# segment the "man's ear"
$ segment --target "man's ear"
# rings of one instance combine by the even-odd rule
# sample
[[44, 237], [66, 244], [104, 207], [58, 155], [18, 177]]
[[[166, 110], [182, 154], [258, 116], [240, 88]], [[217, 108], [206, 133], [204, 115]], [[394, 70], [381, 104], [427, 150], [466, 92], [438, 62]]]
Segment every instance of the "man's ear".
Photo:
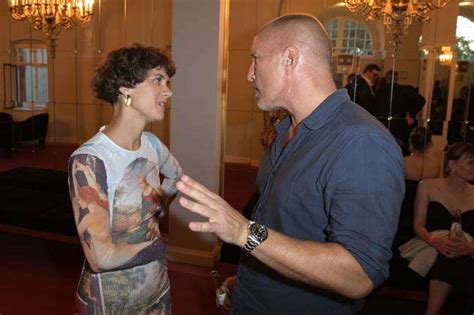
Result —
[[286, 46], [283, 52], [284, 62], [284, 66], [292, 68], [296, 67], [300, 60], [300, 52], [297, 46]]

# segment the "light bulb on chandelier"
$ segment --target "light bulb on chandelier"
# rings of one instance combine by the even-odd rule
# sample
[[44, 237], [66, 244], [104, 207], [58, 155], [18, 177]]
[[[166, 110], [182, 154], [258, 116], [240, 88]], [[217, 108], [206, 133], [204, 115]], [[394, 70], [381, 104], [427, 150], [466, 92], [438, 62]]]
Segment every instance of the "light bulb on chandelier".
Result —
[[413, 19], [417, 19], [421, 22], [426, 22], [430, 20], [429, 11], [443, 8], [450, 0], [344, 0], [346, 6], [350, 12], [363, 15], [367, 21], [375, 21], [381, 18], [387, 30], [392, 36], [392, 42], [394, 46], [394, 50], [397, 50], [401, 40], [401, 36], [406, 34], [408, 28], [412, 23]]
[[441, 48], [441, 52], [438, 57], [439, 61], [441, 65], [450, 65], [453, 58], [453, 52], [450, 46], [442, 46]]

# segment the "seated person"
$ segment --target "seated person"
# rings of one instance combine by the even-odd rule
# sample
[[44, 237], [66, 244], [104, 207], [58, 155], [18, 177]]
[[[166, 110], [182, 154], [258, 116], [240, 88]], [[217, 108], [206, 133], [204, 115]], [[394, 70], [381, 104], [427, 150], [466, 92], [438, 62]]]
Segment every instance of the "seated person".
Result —
[[[474, 261], [471, 257], [474, 253], [474, 242], [468, 241], [474, 233], [474, 187], [468, 183], [474, 179], [474, 144], [462, 142], [452, 145], [446, 153], [446, 164], [445, 171], [447, 175], [445, 178], [429, 179], [420, 182], [416, 197], [413, 227], [419, 240], [437, 250], [437, 255], [428, 274], [429, 282], [429, 296], [426, 310], [426, 314], [440, 314], [443, 305], [452, 289], [455, 288], [465, 296], [472, 293], [472, 277], [474, 273]], [[448, 234], [456, 211], [459, 211], [462, 222], [462, 229], [466, 234], [461, 233], [461, 239]], [[462, 303], [461, 306], [469, 307], [469, 314], [473, 313], [472, 306], [467, 303]], [[445, 231], [443, 235], [439, 234]]]

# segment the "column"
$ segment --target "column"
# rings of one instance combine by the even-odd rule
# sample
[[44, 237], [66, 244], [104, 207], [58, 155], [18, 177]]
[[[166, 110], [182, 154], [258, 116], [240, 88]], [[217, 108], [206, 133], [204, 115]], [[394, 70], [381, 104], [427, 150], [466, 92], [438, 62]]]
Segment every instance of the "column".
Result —
[[[225, 12], [227, 0], [203, 0], [197, 1], [173, 0], [172, 41], [172, 54], [178, 70], [172, 81], [173, 92], [170, 127], [170, 147], [186, 173], [215, 192], [220, 192], [222, 156], [222, 123], [223, 119], [222, 108], [224, 102], [223, 83], [224, 40], [226, 20]], [[220, 251], [220, 243], [213, 234], [192, 232], [188, 227], [188, 222], [202, 219], [174, 202], [170, 210], [168, 256], [170, 260], [212, 267], [218, 259]]]
[[[422, 118], [427, 118], [430, 114], [429, 110], [432, 99], [432, 94], [435, 77], [436, 64], [440, 61], [438, 59], [442, 46], [450, 46], [452, 51], [454, 52], [457, 44], [456, 33], [457, 18], [459, 10], [459, 0], [457, 0], [447, 4], [444, 8], [430, 12], [432, 20], [428, 23], [423, 23], [422, 38], [422, 44], [420, 48], [427, 52], [426, 59], [426, 68], [421, 79], [420, 92], [423, 94], [427, 101], [422, 113]], [[455, 67], [456, 61], [454, 57], [451, 63], [450, 70], [447, 99], [446, 120], [450, 119], [452, 108], [455, 74], [456, 69]], [[447, 123], [445, 120], [442, 136], [437, 136], [433, 137], [434, 144], [441, 150], [445, 146], [447, 142], [446, 138], [447, 134]]]

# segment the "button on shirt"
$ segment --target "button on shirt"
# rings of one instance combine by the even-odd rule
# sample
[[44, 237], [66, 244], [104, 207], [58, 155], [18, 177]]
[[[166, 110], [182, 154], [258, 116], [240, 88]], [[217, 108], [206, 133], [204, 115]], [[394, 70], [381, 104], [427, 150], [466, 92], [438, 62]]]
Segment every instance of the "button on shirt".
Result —
[[[290, 125], [289, 117], [277, 126], [278, 137], [263, 157], [257, 179], [257, 185], [261, 196], [254, 210], [254, 220], [295, 239], [338, 243], [353, 255], [376, 286], [380, 285], [388, 275], [388, 261], [391, 257], [391, 244], [396, 230], [404, 188], [403, 160], [398, 146], [386, 128], [364, 109], [350, 101], [347, 91], [343, 89], [333, 93], [302, 121], [295, 136], [282, 151], [281, 144]], [[244, 253], [241, 260], [233, 296], [232, 309], [233, 314], [355, 314], [363, 304], [363, 300], [350, 300], [287, 278], [261, 263], [251, 255]]]

